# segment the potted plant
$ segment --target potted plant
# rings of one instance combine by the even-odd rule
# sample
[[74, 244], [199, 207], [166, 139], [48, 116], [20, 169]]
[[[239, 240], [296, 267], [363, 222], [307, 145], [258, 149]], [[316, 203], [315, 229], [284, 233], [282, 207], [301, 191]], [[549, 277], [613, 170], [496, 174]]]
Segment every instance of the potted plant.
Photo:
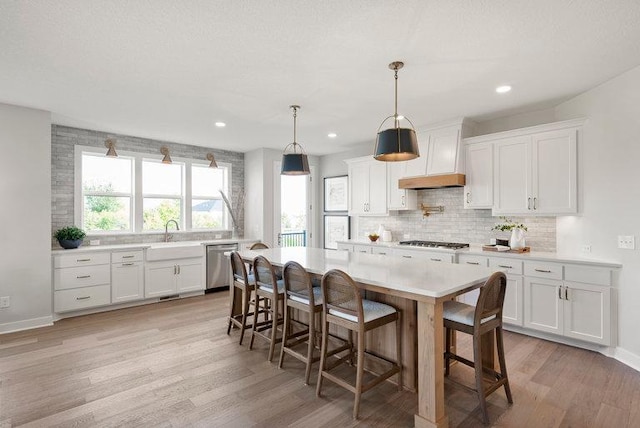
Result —
[[66, 249], [71, 249], [78, 248], [81, 244], [86, 234], [83, 230], [75, 226], [70, 226], [59, 229], [55, 232], [54, 236], [58, 241], [61, 246]]
[[522, 223], [516, 223], [507, 217], [501, 216], [500, 218], [503, 222], [494, 226], [491, 230], [504, 231], [510, 231], [511, 235], [509, 241], [509, 246], [513, 249], [520, 249], [525, 247], [525, 241], [524, 232], [528, 230], [527, 226]]

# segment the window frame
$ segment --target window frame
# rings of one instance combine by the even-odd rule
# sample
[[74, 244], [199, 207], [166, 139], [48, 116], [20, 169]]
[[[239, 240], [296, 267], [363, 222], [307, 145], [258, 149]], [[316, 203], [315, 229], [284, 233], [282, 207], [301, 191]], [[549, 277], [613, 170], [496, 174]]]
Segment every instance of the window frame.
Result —
[[[108, 194], [114, 196], [130, 196], [130, 220], [131, 228], [126, 230], [90, 231], [91, 235], [157, 234], [160, 230], [143, 230], [143, 206], [144, 196], [142, 186], [143, 179], [142, 175], [143, 161], [161, 161], [161, 156], [156, 156], [152, 153], [140, 152], [133, 152], [118, 150], [119, 156], [132, 159], [132, 194]], [[183, 165], [182, 178], [182, 194], [180, 198], [182, 217], [179, 221], [182, 231], [189, 232], [226, 231], [232, 230], [231, 220], [227, 208], [223, 209], [223, 226], [219, 228], [201, 228], [193, 229], [192, 224], [192, 165], [209, 166], [208, 162], [202, 160], [172, 156], [174, 163], [179, 163]], [[95, 147], [75, 145], [74, 150], [74, 223], [84, 229], [84, 192], [82, 186], [82, 162], [83, 154], [87, 153], [93, 156], [106, 157], [104, 149]], [[217, 162], [219, 168], [227, 170], [223, 180], [227, 195], [230, 199], [230, 193], [232, 189], [232, 164], [225, 162]], [[163, 197], [168, 195], [150, 194], [146, 197]], [[174, 194], [169, 198], [175, 198]]]
[[[230, 216], [221, 195], [212, 197], [197, 195], [193, 195], [193, 166], [209, 168], [209, 162], [193, 160], [189, 166], [188, 173], [190, 175], [189, 184], [187, 191], [189, 192], [189, 202], [187, 205], [189, 226], [190, 230], [195, 231], [226, 230], [232, 229]], [[193, 228], [193, 221], [192, 202], [194, 198], [197, 199], [216, 200], [220, 200], [223, 205], [222, 216], [223, 228], [219, 229], [203, 228]], [[223, 176], [223, 185], [226, 189], [227, 197], [231, 198], [229, 194], [232, 188], [231, 183], [231, 169], [232, 165], [224, 162], [216, 162], [219, 168], [224, 168], [226, 171]]]

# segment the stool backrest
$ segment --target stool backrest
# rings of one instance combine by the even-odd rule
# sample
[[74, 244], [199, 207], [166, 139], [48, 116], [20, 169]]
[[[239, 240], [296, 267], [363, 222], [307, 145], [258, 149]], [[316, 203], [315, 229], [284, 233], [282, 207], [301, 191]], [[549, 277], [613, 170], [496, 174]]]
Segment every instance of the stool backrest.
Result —
[[334, 269], [325, 273], [322, 279], [321, 286], [323, 298], [323, 309], [326, 315], [331, 309], [345, 314], [357, 317], [359, 323], [364, 323], [364, 317], [361, 290], [348, 274], [338, 269]]
[[494, 272], [480, 289], [480, 293], [478, 299], [474, 316], [474, 325], [479, 326], [482, 320], [494, 316], [501, 321], [502, 317], [502, 313], [506, 288], [506, 275], [502, 272]]
[[266, 244], [261, 242], [258, 242], [251, 245], [250, 250], [267, 249], [270, 247]]
[[253, 262], [253, 269], [257, 286], [265, 286], [273, 288], [275, 293], [277, 291], [277, 279], [276, 275], [275, 270], [269, 260], [262, 256], [257, 256]]
[[233, 251], [230, 256], [231, 265], [234, 279], [245, 283], [246, 285], [250, 285], [249, 283], [248, 276], [245, 264], [242, 259], [240, 255], [237, 251]]
[[284, 265], [283, 270], [284, 289], [287, 297], [292, 295], [306, 299], [309, 301], [310, 306], [315, 306], [313, 287], [310, 275], [298, 262], [290, 261]]

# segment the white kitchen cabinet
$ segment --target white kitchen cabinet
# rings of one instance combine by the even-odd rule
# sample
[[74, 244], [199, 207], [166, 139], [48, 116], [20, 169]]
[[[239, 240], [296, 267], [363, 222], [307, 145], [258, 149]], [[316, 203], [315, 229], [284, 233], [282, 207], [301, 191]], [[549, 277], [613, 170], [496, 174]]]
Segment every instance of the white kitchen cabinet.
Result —
[[565, 336], [609, 346], [611, 340], [611, 288], [588, 284], [565, 281], [564, 285], [563, 320], [563, 328]]
[[500, 215], [512, 214], [545, 215], [571, 214], [577, 212], [577, 142], [578, 127], [530, 134], [501, 139], [494, 144], [494, 196], [493, 213]]
[[[464, 264], [469, 265], [476, 266], [489, 267], [489, 258], [485, 256], [466, 254], [460, 254], [458, 257], [458, 264]], [[471, 305], [476, 306], [479, 293], [480, 289], [475, 289], [468, 292], [458, 296], [458, 301]]]
[[453, 263], [454, 259], [454, 254], [441, 252], [416, 249], [417, 250], [395, 248], [392, 253], [397, 256], [408, 258], [417, 258], [423, 260], [436, 262]]
[[144, 264], [140, 261], [134, 262], [124, 262], [111, 265], [111, 275], [112, 299], [113, 303], [117, 303], [130, 301], [139, 300], [144, 298]]
[[388, 183], [388, 187], [387, 191], [388, 197], [388, 209], [393, 211], [410, 210], [417, 210], [417, 190], [403, 189], [398, 188], [398, 183], [399, 179], [407, 176], [407, 169], [408, 161], [402, 161], [400, 162], [391, 162], [387, 165]]
[[387, 167], [386, 162], [377, 161], [368, 155], [367, 157], [347, 160], [348, 165], [349, 185], [349, 215], [387, 215]]
[[489, 261], [489, 266], [497, 270], [502, 270], [505, 272], [507, 279], [504, 304], [503, 305], [503, 323], [521, 326], [524, 324], [524, 309], [523, 271], [524, 269], [522, 260], [504, 257], [491, 257]]
[[464, 189], [464, 209], [490, 209], [493, 205], [493, 144], [489, 143], [481, 143], [477, 144], [465, 144], [465, 167], [466, 183]]
[[353, 252], [354, 251], [354, 247], [353, 244], [344, 243], [342, 242], [338, 242], [337, 245], [337, 250], [340, 251], [349, 251]]
[[387, 255], [392, 255], [393, 253], [393, 249], [389, 247], [385, 246], [371, 246], [371, 250], [372, 254]]
[[524, 284], [525, 302], [526, 300], [524, 327], [546, 332], [558, 334], [563, 334], [562, 302], [562, 281], [549, 279], [539, 278], [525, 277]]
[[365, 253], [370, 254], [372, 253], [372, 249], [371, 245], [361, 244], [353, 244], [353, 248], [352, 251], [358, 253]]
[[202, 290], [205, 288], [204, 279], [203, 258], [186, 259], [170, 260], [147, 262], [145, 270], [145, 298], [158, 297], [176, 294], [183, 292]]
[[78, 253], [55, 256], [53, 262], [54, 270], [53, 274], [54, 292], [54, 311], [59, 313], [107, 305], [111, 304], [110, 275], [110, 252], [97, 252], [92, 254]]

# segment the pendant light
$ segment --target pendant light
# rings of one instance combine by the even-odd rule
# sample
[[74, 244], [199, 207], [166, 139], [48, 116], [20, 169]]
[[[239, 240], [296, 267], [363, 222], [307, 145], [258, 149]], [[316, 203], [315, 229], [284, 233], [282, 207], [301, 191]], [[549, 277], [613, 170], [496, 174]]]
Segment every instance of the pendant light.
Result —
[[116, 140], [112, 139], [107, 139], [105, 142], [105, 147], [109, 148], [106, 154], [107, 157], [118, 157], [118, 156], [115, 149], [116, 144]]
[[164, 146], [162, 146], [160, 150], [160, 153], [164, 156], [161, 163], [170, 164], [172, 163], [172, 160], [170, 156], [168, 147]]
[[[402, 118], [398, 114], [397, 110], [398, 98], [398, 70], [404, 66], [403, 62], [396, 61], [388, 65], [390, 69], [394, 70], [395, 88], [395, 103], [394, 114], [385, 118], [378, 129], [374, 155], [375, 159], [381, 161], [404, 161], [414, 159], [419, 157], [419, 152], [416, 134], [413, 124], [408, 118], [404, 117], [410, 124], [412, 128], [401, 128], [398, 121]], [[391, 118], [394, 120], [394, 127], [381, 131], [380, 130], [386, 121]]]
[[[293, 142], [286, 146], [283, 153], [281, 175], [306, 175], [310, 174], [308, 159], [301, 146], [296, 142], [297, 110], [301, 107], [297, 105], [291, 105], [290, 108], [293, 109], [294, 129], [294, 135]], [[292, 146], [292, 150], [289, 154], [287, 151]]]

